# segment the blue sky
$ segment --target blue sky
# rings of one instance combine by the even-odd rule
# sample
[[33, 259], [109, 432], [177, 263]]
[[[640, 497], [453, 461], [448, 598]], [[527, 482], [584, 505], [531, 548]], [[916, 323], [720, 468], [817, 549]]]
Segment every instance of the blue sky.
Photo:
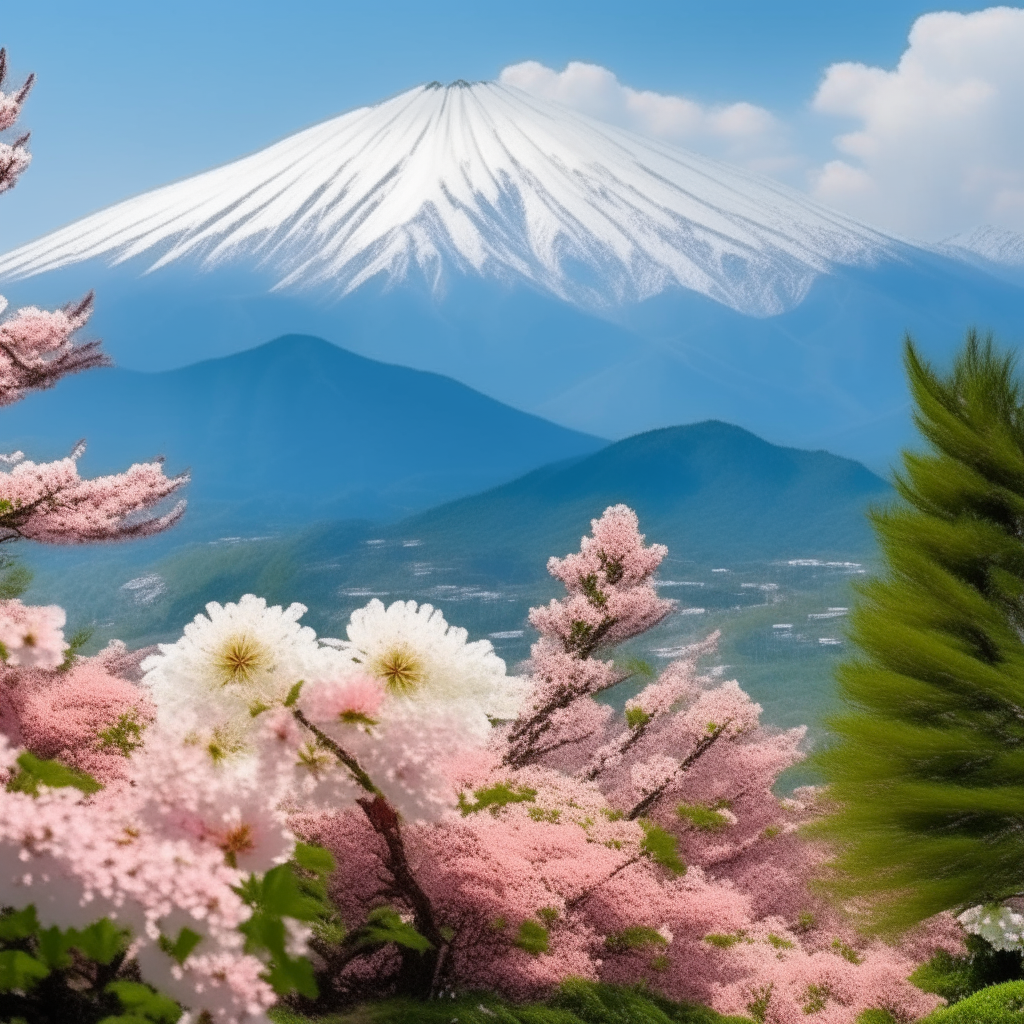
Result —
[[[9, 51], [15, 77], [34, 69], [40, 78], [23, 120], [33, 133], [34, 164], [16, 191], [0, 204], [0, 251], [118, 199], [238, 157], [308, 124], [429, 80], [494, 79], [506, 66], [534, 60], [557, 74], [572, 60], [598, 66], [630, 90], [685, 98], [711, 110], [740, 102], [764, 111], [769, 120], [758, 140], [726, 149], [707, 133], [672, 140], [751, 164], [809, 190], [821, 187], [823, 169], [836, 154], [834, 136], [873, 115], [855, 95], [857, 82], [838, 85], [840, 97], [820, 101], [820, 88], [828, 67], [846, 61], [892, 70], [906, 50], [908, 33], [917, 18], [936, 6], [895, 0], [848, 3], [798, 2], [565, 2], [467, 3], [227, 2], [184, 0], [159, 5], [121, 2], [7, 4], [0, 27], [0, 41]], [[899, 224], [899, 199], [880, 170], [866, 185], [848, 146], [822, 198], [891, 228], [918, 234], [940, 234], [982, 214], [966, 208], [955, 223], [925, 212], [915, 221]], [[1017, 154], [1000, 152], [989, 159], [1004, 186]], [[1006, 227], [1017, 228], [1013, 190], [994, 215], [1007, 208]], [[981, 11], [985, 5], [942, 5], [946, 11]]]

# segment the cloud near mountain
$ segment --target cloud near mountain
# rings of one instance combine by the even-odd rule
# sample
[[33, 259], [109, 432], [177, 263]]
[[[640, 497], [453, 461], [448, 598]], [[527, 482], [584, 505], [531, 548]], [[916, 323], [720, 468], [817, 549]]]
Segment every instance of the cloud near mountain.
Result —
[[787, 169], [795, 162], [788, 152], [788, 130], [767, 108], [747, 102], [705, 105], [687, 97], [636, 89], [620, 82], [612, 71], [599, 65], [577, 61], [571, 62], [560, 72], [535, 61], [525, 61], [502, 69], [500, 82], [647, 136], [695, 148], [709, 155], [726, 158], [767, 174]]
[[988, 224], [1005, 231], [1024, 232], [1024, 136], [1019, 127], [1024, 99], [1024, 8], [995, 7], [971, 13], [939, 12], [919, 16], [911, 28], [906, 49], [893, 69], [852, 62], [835, 63], [827, 67], [809, 105], [817, 117], [806, 126], [818, 134], [825, 118], [837, 125], [832, 154], [817, 152], [813, 138], [801, 137], [796, 124], [754, 102], [743, 100], [722, 104], [703, 104], [690, 97], [647, 91], [621, 82], [610, 69], [594, 64], [571, 61], [561, 72], [531, 60], [504, 68], [501, 82], [647, 136], [669, 141], [779, 177], [810, 192], [818, 200], [878, 228], [929, 243]]

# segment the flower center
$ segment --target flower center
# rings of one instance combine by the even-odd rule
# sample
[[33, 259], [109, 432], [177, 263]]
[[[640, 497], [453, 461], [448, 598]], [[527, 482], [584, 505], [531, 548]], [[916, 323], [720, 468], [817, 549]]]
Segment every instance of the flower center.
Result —
[[222, 685], [240, 684], [245, 685], [252, 682], [257, 672], [268, 667], [269, 661], [269, 653], [265, 647], [255, 640], [243, 634], [229, 639], [214, 658], [214, 664], [222, 678]]
[[393, 693], [407, 693], [423, 680], [423, 669], [421, 664], [409, 650], [403, 647], [397, 647], [378, 658], [376, 666], [376, 675], [385, 681], [387, 689]]
[[255, 848], [251, 826], [246, 823], [228, 831], [224, 836], [219, 846], [224, 853], [226, 862], [232, 867], [237, 867], [237, 855], [249, 852]]

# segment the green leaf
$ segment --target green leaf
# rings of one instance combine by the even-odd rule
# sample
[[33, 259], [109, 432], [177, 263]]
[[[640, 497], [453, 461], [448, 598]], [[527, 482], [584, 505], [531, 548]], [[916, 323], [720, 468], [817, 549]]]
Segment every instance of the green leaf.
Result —
[[326, 849], [320, 846], [305, 843], [300, 841], [296, 845], [293, 855], [293, 859], [299, 867], [320, 877], [324, 877], [333, 873], [336, 867], [336, 863], [332, 854]]
[[521, 923], [516, 937], [513, 941], [516, 946], [535, 956], [548, 952], [549, 944], [549, 930], [537, 922], [529, 919]]
[[676, 837], [662, 828], [648, 821], [640, 821], [645, 834], [640, 846], [642, 852], [654, 861], [669, 870], [672, 874], [680, 876], [686, 874], [687, 866], [679, 855]]
[[159, 939], [160, 948], [180, 965], [185, 961], [190, 954], [202, 940], [203, 936], [184, 926], [180, 931], [177, 938], [173, 941], [162, 935]]
[[295, 991], [309, 999], [316, 999], [319, 994], [312, 965], [309, 960], [303, 957], [292, 958], [286, 956], [275, 961], [266, 976], [267, 980], [280, 996]]
[[77, 949], [86, 957], [99, 964], [108, 965], [127, 948], [131, 936], [127, 930], [119, 928], [108, 918], [102, 918], [83, 930], [68, 930], [68, 945]]
[[121, 1017], [108, 1017], [105, 1021], [123, 1023], [129, 1020], [140, 1020], [150, 1024], [176, 1024], [183, 1012], [181, 1007], [172, 999], [153, 990], [147, 985], [129, 981], [114, 981], [107, 985], [105, 991], [116, 995], [127, 1014]]
[[7, 910], [0, 915], [0, 941], [15, 941], [27, 938], [37, 933], [40, 927], [34, 905], [30, 905], [20, 910]]
[[355, 946], [368, 946], [383, 945], [391, 943], [420, 952], [424, 952], [432, 947], [432, 943], [409, 923], [402, 920], [400, 916], [392, 907], [379, 907], [369, 912], [366, 922], [355, 934]]
[[41, 961], [20, 950], [9, 950], [0, 952], [0, 992], [15, 991], [26, 992], [30, 990], [41, 980], [50, 974], [50, 969]]
[[36, 943], [38, 950], [38, 958], [51, 970], [58, 970], [71, 966], [72, 960], [68, 953], [69, 943], [69, 937], [55, 925], [47, 929], [39, 931], [36, 936]]
[[103, 788], [99, 782], [89, 774], [72, 769], [56, 761], [40, 759], [26, 750], [16, 759], [20, 770], [13, 775], [6, 787], [8, 791], [25, 793], [37, 797], [41, 785], [56, 788], [73, 787], [88, 795], [97, 792]]
[[304, 680], [298, 680], [290, 689], [284, 701], [284, 706], [289, 708], [294, 706], [297, 702], [304, 684]]
[[265, 873], [259, 886], [256, 901], [253, 905], [263, 912], [271, 916], [289, 917], [301, 921], [315, 920], [321, 912], [321, 902], [303, 895], [298, 881], [290, 864], [282, 864]]

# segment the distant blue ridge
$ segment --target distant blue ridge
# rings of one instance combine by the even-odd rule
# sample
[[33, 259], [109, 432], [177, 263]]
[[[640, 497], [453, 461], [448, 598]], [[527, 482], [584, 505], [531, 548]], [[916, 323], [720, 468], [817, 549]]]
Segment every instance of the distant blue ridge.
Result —
[[360, 518], [387, 521], [508, 480], [550, 461], [592, 453], [608, 442], [558, 426], [495, 401], [449, 378], [367, 359], [312, 336], [288, 335], [248, 351], [156, 374], [108, 368], [65, 379], [52, 391], [36, 393], [17, 405], [0, 411], [0, 442], [4, 451], [20, 449], [36, 461], [61, 457], [83, 436], [88, 444], [81, 471], [89, 476], [116, 471], [163, 454], [168, 474], [192, 470], [187, 496], [192, 506], [181, 530], [186, 535], [292, 528], [320, 520]]
[[1013, 346], [1024, 340], [1024, 289], [968, 264], [907, 245], [902, 258], [860, 268], [836, 267], [818, 277], [799, 306], [779, 315], [761, 318], [743, 315], [696, 292], [673, 288], [643, 303], [587, 311], [527, 285], [481, 279], [449, 269], [437, 294], [416, 276], [388, 289], [373, 280], [345, 297], [323, 291], [269, 291], [273, 281], [265, 272], [236, 267], [205, 272], [189, 264], [173, 264], [143, 277], [151, 256], [110, 269], [95, 260], [2, 286], [11, 303], [52, 306], [96, 288], [97, 310], [90, 329], [124, 367], [158, 371], [236, 352], [281, 334], [311, 333], [363, 356], [447, 375], [499, 401], [592, 436], [619, 438], [656, 428], [713, 418], [736, 424], [778, 444], [825, 449], [857, 459], [883, 473], [913, 435], [901, 362], [902, 337], [909, 330], [926, 356], [941, 363], [949, 359], [969, 327], [994, 331], [1003, 344]]

